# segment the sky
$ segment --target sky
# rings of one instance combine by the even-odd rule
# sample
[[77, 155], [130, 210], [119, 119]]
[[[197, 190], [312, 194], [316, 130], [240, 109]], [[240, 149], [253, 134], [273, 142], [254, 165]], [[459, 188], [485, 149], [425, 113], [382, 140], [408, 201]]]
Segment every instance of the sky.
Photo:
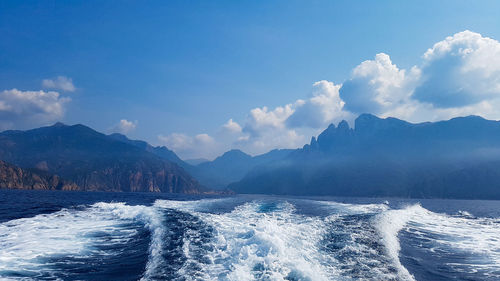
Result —
[[0, 130], [36, 128], [60, 121], [67, 124], [84, 124], [104, 133], [120, 132], [133, 139], [143, 139], [154, 145], [166, 145], [182, 158], [213, 158], [230, 149], [237, 148], [253, 155], [267, 152], [272, 149], [301, 147], [330, 124], [345, 119], [351, 124], [360, 113], [371, 113], [381, 117], [396, 117], [413, 122], [432, 121], [473, 114], [497, 121], [500, 117], [500, 1], [188, 1], [0, 1]]

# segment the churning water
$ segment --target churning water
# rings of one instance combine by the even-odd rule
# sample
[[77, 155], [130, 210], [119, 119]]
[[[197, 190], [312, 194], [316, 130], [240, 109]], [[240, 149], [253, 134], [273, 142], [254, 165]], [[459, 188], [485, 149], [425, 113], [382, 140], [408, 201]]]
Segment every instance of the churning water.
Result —
[[363, 199], [324, 199], [254, 196], [240, 196], [220, 198], [194, 198], [182, 196], [157, 198], [152, 195], [136, 194], [111, 195], [104, 193], [89, 196], [83, 193], [27, 192], [1, 191], [0, 210], [0, 279], [13, 280], [450, 280], [500, 280], [500, 204], [494, 201], [419, 200]]

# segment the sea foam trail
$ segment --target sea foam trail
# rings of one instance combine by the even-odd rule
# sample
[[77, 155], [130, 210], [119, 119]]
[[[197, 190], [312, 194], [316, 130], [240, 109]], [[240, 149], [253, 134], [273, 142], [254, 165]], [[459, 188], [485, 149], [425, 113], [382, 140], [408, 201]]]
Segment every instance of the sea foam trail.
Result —
[[[86, 208], [66, 209], [53, 213], [8, 221], [0, 224], [0, 278], [64, 280], [66, 263], [98, 260], [122, 256], [126, 247], [135, 248], [137, 238], [141, 243], [142, 262], [136, 277], [145, 280], [411, 280], [415, 279], [400, 261], [401, 241], [406, 242], [405, 247], [413, 243], [426, 257], [438, 253], [437, 260], [444, 262], [438, 266], [453, 272], [480, 274], [490, 281], [500, 278], [500, 221], [486, 218], [477, 218], [470, 214], [463, 212], [456, 216], [434, 213], [417, 204], [400, 209], [391, 209], [385, 204], [346, 204], [326, 201], [266, 199], [249, 201], [231, 198], [193, 201], [179, 201], [157, 200], [153, 206], [130, 206], [123, 203], [98, 203]], [[65, 263], [60, 269], [55, 264], [61, 262]], [[462, 259], [455, 259], [458, 253]]]
[[[0, 278], [11, 278], [15, 276], [24, 276], [28, 278], [61, 278], [65, 273], [57, 272], [57, 268], [52, 261], [63, 258], [66, 267], [72, 258], [93, 258], [101, 256], [119, 255], [119, 251], [115, 252], [117, 245], [125, 245], [135, 239], [138, 229], [133, 227], [127, 227], [123, 225], [133, 221], [140, 221], [152, 229], [157, 229], [162, 224], [156, 219], [157, 215], [152, 208], [143, 206], [128, 206], [122, 203], [98, 203], [81, 210], [65, 209], [49, 214], [43, 214], [32, 217], [13, 220], [0, 224]], [[108, 250], [103, 250], [106, 245], [110, 246]]]
[[[197, 202], [158, 201], [155, 205], [187, 212], [197, 216], [207, 224], [214, 228], [214, 236], [212, 240], [212, 250], [205, 253], [208, 262], [197, 267], [203, 272], [196, 274], [208, 280], [335, 280], [340, 278], [334, 267], [328, 266], [335, 260], [328, 260], [328, 256], [322, 254], [318, 247], [325, 230], [323, 221], [316, 218], [302, 216], [295, 214], [293, 206], [285, 202], [277, 203], [249, 202], [236, 207], [232, 212], [221, 214], [202, 213], [197, 211], [197, 204], [207, 204], [207, 202]], [[185, 241], [184, 254], [189, 258], [191, 254], [190, 241]], [[193, 276], [193, 272], [189, 272], [187, 267], [182, 275], [186, 276]]]
[[[440, 267], [447, 266], [449, 271], [473, 274], [477, 276], [481, 275], [485, 278], [500, 278], [500, 223], [497, 219], [483, 218], [476, 218], [467, 213], [465, 216], [462, 211], [460, 216], [453, 216], [431, 212], [418, 204], [401, 209], [385, 211], [377, 216], [378, 229], [383, 239], [389, 254], [399, 266], [402, 276], [412, 277], [399, 261], [398, 255], [401, 248], [398, 239], [398, 233], [403, 232], [411, 236], [413, 241], [418, 241], [420, 250], [427, 251], [429, 255], [439, 253], [441, 262], [448, 261]], [[452, 261], [459, 253], [463, 257], [453, 262]]]
[[[371, 279], [382, 280], [408, 280], [412, 277], [400, 263], [395, 252], [384, 248], [389, 239], [397, 239], [397, 230], [383, 234], [390, 238], [384, 240], [384, 236], [379, 235], [376, 227], [379, 223], [375, 216], [388, 210], [388, 206], [383, 204], [345, 204], [332, 202], [304, 200], [314, 208], [323, 208], [331, 215], [323, 216], [308, 216], [297, 213], [294, 205], [286, 201], [256, 201], [244, 203], [228, 213], [216, 214], [206, 212], [215, 201], [186, 201], [182, 202], [161, 200], [156, 202], [155, 206], [169, 208], [188, 213], [199, 218], [214, 229], [214, 237], [210, 242], [213, 250], [205, 253], [209, 261], [197, 267], [204, 273], [197, 273], [207, 280], [363, 280]], [[184, 246], [184, 254], [189, 260], [190, 252], [190, 241], [186, 240]], [[183, 268], [181, 275], [189, 276], [194, 273]]]
[[378, 228], [379, 225], [378, 216], [390, 210], [388, 204], [351, 204], [328, 201], [313, 201], [311, 202], [315, 209], [328, 210], [332, 215], [326, 217], [324, 222], [327, 222], [327, 233], [322, 242], [324, 249], [334, 257], [337, 261], [339, 269], [343, 277], [347, 280], [412, 280], [404, 267], [400, 264], [397, 253], [395, 254], [387, 249], [388, 244], [384, 238], [385, 235], [392, 236], [397, 240], [397, 230], [393, 233], [381, 233]]
[[399, 272], [399, 277], [404, 280], [414, 280], [414, 277], [409, 272], [401, 263], [399, 256], [400, 250], [401, 249], [398, 237], [399, 232], [405, 227], [408, 222], [418, 210], [419, 206], [414, 206], [399, 210], [388, 210], [378, 214], [375, 218], [375, 222], [376, 228], [385, 246], [388, 255], [396, 266]]
[[148, 280], [152, 274], [159, 266], [165, 262], [162, 257], [163, 251], [163, 239], [167, 230], [164, 224], [164, 219], [162, 213], [158, 211], [156, 207], [138, 206], [129, 206], [122, 203], [115, 204], [103, 203], [98, 203], [93, 206], [106, 211], [114, 217], [117, 217], [121, 219], [136, 220], [141, 221], [150, 232], [150, 239], [148, 253], [149, 251], [149, 257], [147, 262], [145, 271], [141, 280]]

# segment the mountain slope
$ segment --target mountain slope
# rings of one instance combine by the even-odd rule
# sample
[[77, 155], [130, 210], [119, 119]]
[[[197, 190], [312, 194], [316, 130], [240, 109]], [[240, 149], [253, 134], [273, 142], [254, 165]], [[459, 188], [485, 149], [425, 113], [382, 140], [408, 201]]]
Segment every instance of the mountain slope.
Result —
[[138, 147], [102, 134], [82, 125], [67, 126], [59, 123], [53, 126], [24, 131], [7, 131], [0, 133], [0, 159], [23, 168], [34, 168], [52, 174], [57, 175], [76, 184], [80, 190], [93, 191], [131, 191], [154, 192], [199, 193], [203, 190], [199, 183], [180, 167], [174, 163], [160, 158], [152, 153]]
[[153, 153], [161, 158], [177, 164], [182, 167], [186, 165], [186, 163], [178, 157], [175, 153], [164, 146], [159, 146], [155, 147], [151, 145], [144, 141], [138, 140], [130, 140], [124, 135], [118, 133], [114, 133], [108, 136], [114, 139], [137, 147], [149, 152]]
[[221, 189], [226, 188], [228, 184], [241, 180], [245, 175], [260, 165], [275, 161], [280, 161], [290, 154], [292, 150], [282, 149], [277, 149], [261, 155], [253, 156], [253, 157], [239, 150], [235, 149], [226, 152], [212, 161], [202, 163], [196, 166], [186, 167], [189, 172], [203, 184], [212, 188]]
[[228, 184], [239, 181], [248, 173], [260, 165], [281, 160], [287, 157], [293, 150], [289, 149], [276, 149], [264, 154], [255, 156], [251, 156], [237, 149], [234, 149], [226, 152], [212, 161], [204, 159], [196, 159], [184, 161], [179, 158], [175, 153], [164, 146], [160, 146], [154, 147], [144, 141], [136, 140], [131, 140], [121, 134], [115, 133], [108, 136], [114, 139], [137, 147], [141, 149], [152, 153], [163, 159], [176, 163], [185, 170], [203, 185], [210, 188], [222, 190], [227, 188]]
[[284, 161], [273, 162], [253, 171], [240, 181], [228, 186], [237, 192], [308, 195], [375, 196], [466, 198], [500, 199], [500, 129], [500, 122], [487, 120], [476, 116], [461, 117], [439, 122], [414, 124], [393, 118], [382, 119], [372, 115], [364, 114], [356, 119], [354, 130], [344, 121], [337, 126], [331, 125], [316, 138], [312, 138], [311, 143], [294, 152]]
[[17, 189], [40, 190], [78, 190], [78, 186], [76, 184], [66, 181], [55, 175], [48, 175], [45, 173], [38, 173], [15, 166], [0, 160], [0, 188], [7, 189]]

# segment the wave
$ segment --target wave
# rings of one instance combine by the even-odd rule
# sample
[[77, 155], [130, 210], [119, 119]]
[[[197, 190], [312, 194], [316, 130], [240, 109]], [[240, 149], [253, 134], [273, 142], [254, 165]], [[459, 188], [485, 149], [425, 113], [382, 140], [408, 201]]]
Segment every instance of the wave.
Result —
[[399, 272], [399, 277], [404, 280], [414, 280], [414, 277], [409, 272], [401, 263], [399, 256], [401, 247], [398, 238], [398, 234], [406, 225], [416, 212], [421, 208], [418, 204], [401, 210], [388, 210], [376, 216], [375, 220], [376, 222], [376, 228], [385, 246], [386, 252], [396, 266]]
[[[327, 261], [322, 258], [318, 247], [318, 243], [324, 233], [322, 222], [313, 218], [294, 215], [294, 209], [292, 205], [286, 202], [278, 203], [262, 203], [256, 202], [244, 203], [228, 213], [216, 214], [197, 212], [201, 205], [211, 204], [207, 201], [195, 202], [159, 201], [154, 205], [188, 212], [200, 218], [204, 223], [213, 227], [215, 231], [212, 241], [212, 250], [206, 253], [208, 263], [199, 266], [199, 274], [207, 279], [236, 280], [330, 280], [336, 273], [326, 266]], [[190, 257], [193, 250], [190, 246], [190, 241], [185, 241], [185, 256]], [[194, 272], [183, 272], [185, 276], [192, 276]]]
[[[426, 268], [437, 267], [447, 267], [450, 272], [459, 272], [465, 275], [471, 274], [471, 278], [483, 275], [483, 279], [491, 277], [500, 278], [500, 223], [497, 219], [485, 218], [476, 218], [467, 212], [461, 211], [458, 216], [436, 213], [423, 208], [419, 203], [402, 209], [385, 211], [377, 216], [377, 227], [386, 247], [388, 253], [398, 266], [402, 278], [409, 279], [415, 279], [401, 264], [399, 256], [401, 248], [398, 236], [405, 235], [411, 238], [411, 243], [431, 261], [432, 257], [444, 263], [438, 264], [426, 264]], [[420, 259], [419, 263], [425, 263], [424, 259]]]
[[[222, 214], [206, 212], [215, 201], [178, 202], [160, 200], [154, 205], [186, 212], [201, 219], [204, 223], [213, 227], [216, 232], [212, 241], [213, 250], [207, 253], [210, 262], [199, 267], [206, 279], [239, 280], [252, 280], [256, 279], [273, 280], [319, 280], [364, 279], [393, 280], [411, 278], [397, 259], [397, 253], [389, 252], [394, 258], [388, 257], [379, 241], [381, 240], [373, 221], [374, 215], [387, 211], [388, 206], [384, 204], [347, 204], [331, 202], [303, 200], [313, 204], [314, 208], [323, 207], [331, 212], [326, 216], [307, 216], [297, 213], [294, 205], [286, 201], [258, 201], [248, 202], [236, 207], [232, 211]], [[189, 245], [185, 253], [189, 256]], [[193, 272], [182, 272], [187, 276]], [[394, 234], [397, 240], [397, 231]], [[400, 270], [395, 269], [396, 265]]]
[[[145, 235], [141, 232], [145, 225], [152, 229], [159, 229], [159, 224], [156, 219], [157, 216], [152, 209], [144, 206], [129, 206], [122, 203], [97, 203], [87, 208], [81, 209], [65, 209], [49, 214], [43, 214], [32, 217], [13, 220], [0, 224], [0, 274], [1, 278], [65, 279], [66, 273], [60, 268], [67, 269], [81, 266], [89, 261], [112, 259], [116, 256], [123, 254], [123, 250], [127, 245], [136, 246], [133, 242]], [[132, 222], [140, 222], [139, 226]]]
[[[332, 213], [327, 216], [307, 216], [297, 213], [294, 205], [286, 201], [275, 202], [257, 201], [245, 203], [226, 213], [209, 213], [216, 201], [201, 201], [194, 202], [158, 201], [155, 205], [159, 207], [170, 208], [191, 214], [216, 230], [211, 242], [213, 250], [206, 253], [210, 262], [203, 263], [197, 267], [204, 279], [241, 280], [261, 279], [278, 280], [317, 280], [360, 279], [395, 280], [415, 280], [415, 278], [402, 263], [400, 259], [400, 237], [402, 232], [415, 238], [427, 236], [432, 236], [433, 245], [422, 247], [423, 255], [427, 255], [438, 248], [452, 256], [458, 251], [464, 251], [469, 256], [475, 253], [488, 260], [482, 262], [475, 259], [473, 268], [464, 262], [462, 269], [458, 263], [448, 265], [457, 270], [485, 270], [489, 266], [493, 266], [489, 271], [491, 275], [498, 273], [499, 251], [498, 239], [500, 233], [494, 220], [452, 216], [434, 213], [417, 204], [400, 209], [390, 209], [387, 204], [349, 204], [321, 201], [314, 201], [315, 207], [321, 206]], [[190, 242], [185, 240], [184, 249], [186, 257], [190, 254]], [[182, 274], [189, 275], [187, 270]]]
[[[85, 208], [65, 209], [52, 213], [8, 221], [0, 224], [0, 278], [37, 279], [68, 279], [69, 274], [76, 274], [74, 269], [86, 263], [92, 269], [92, 263], [110, 261], [121, 272], [127, 270], [122, 263], [135, 264], [136, 271], [127, 275], [129, 279], [154, 280], [413, 280], [417, 279], [405, 266], [405, 247], [414, 247], [413, 251], [420, 251], [422, 257], [442, 261], [438, 266], [445, 267], [452, 271], [479, 275], [493, 280], [500, 275], [500, 220], [479, 218], [464, 212], [453, 215], [434, 213], [418, 204], [391, 210], [387, 204], [349, 204], [326, 201], [279, 199], [275, 198], [249, 201], [232, 198], [191, 201], [158, 200], [151, 206], [131, 206], [124, 203], [96, 203]], [[307, 213], [307, 208], [320, 211]]]

